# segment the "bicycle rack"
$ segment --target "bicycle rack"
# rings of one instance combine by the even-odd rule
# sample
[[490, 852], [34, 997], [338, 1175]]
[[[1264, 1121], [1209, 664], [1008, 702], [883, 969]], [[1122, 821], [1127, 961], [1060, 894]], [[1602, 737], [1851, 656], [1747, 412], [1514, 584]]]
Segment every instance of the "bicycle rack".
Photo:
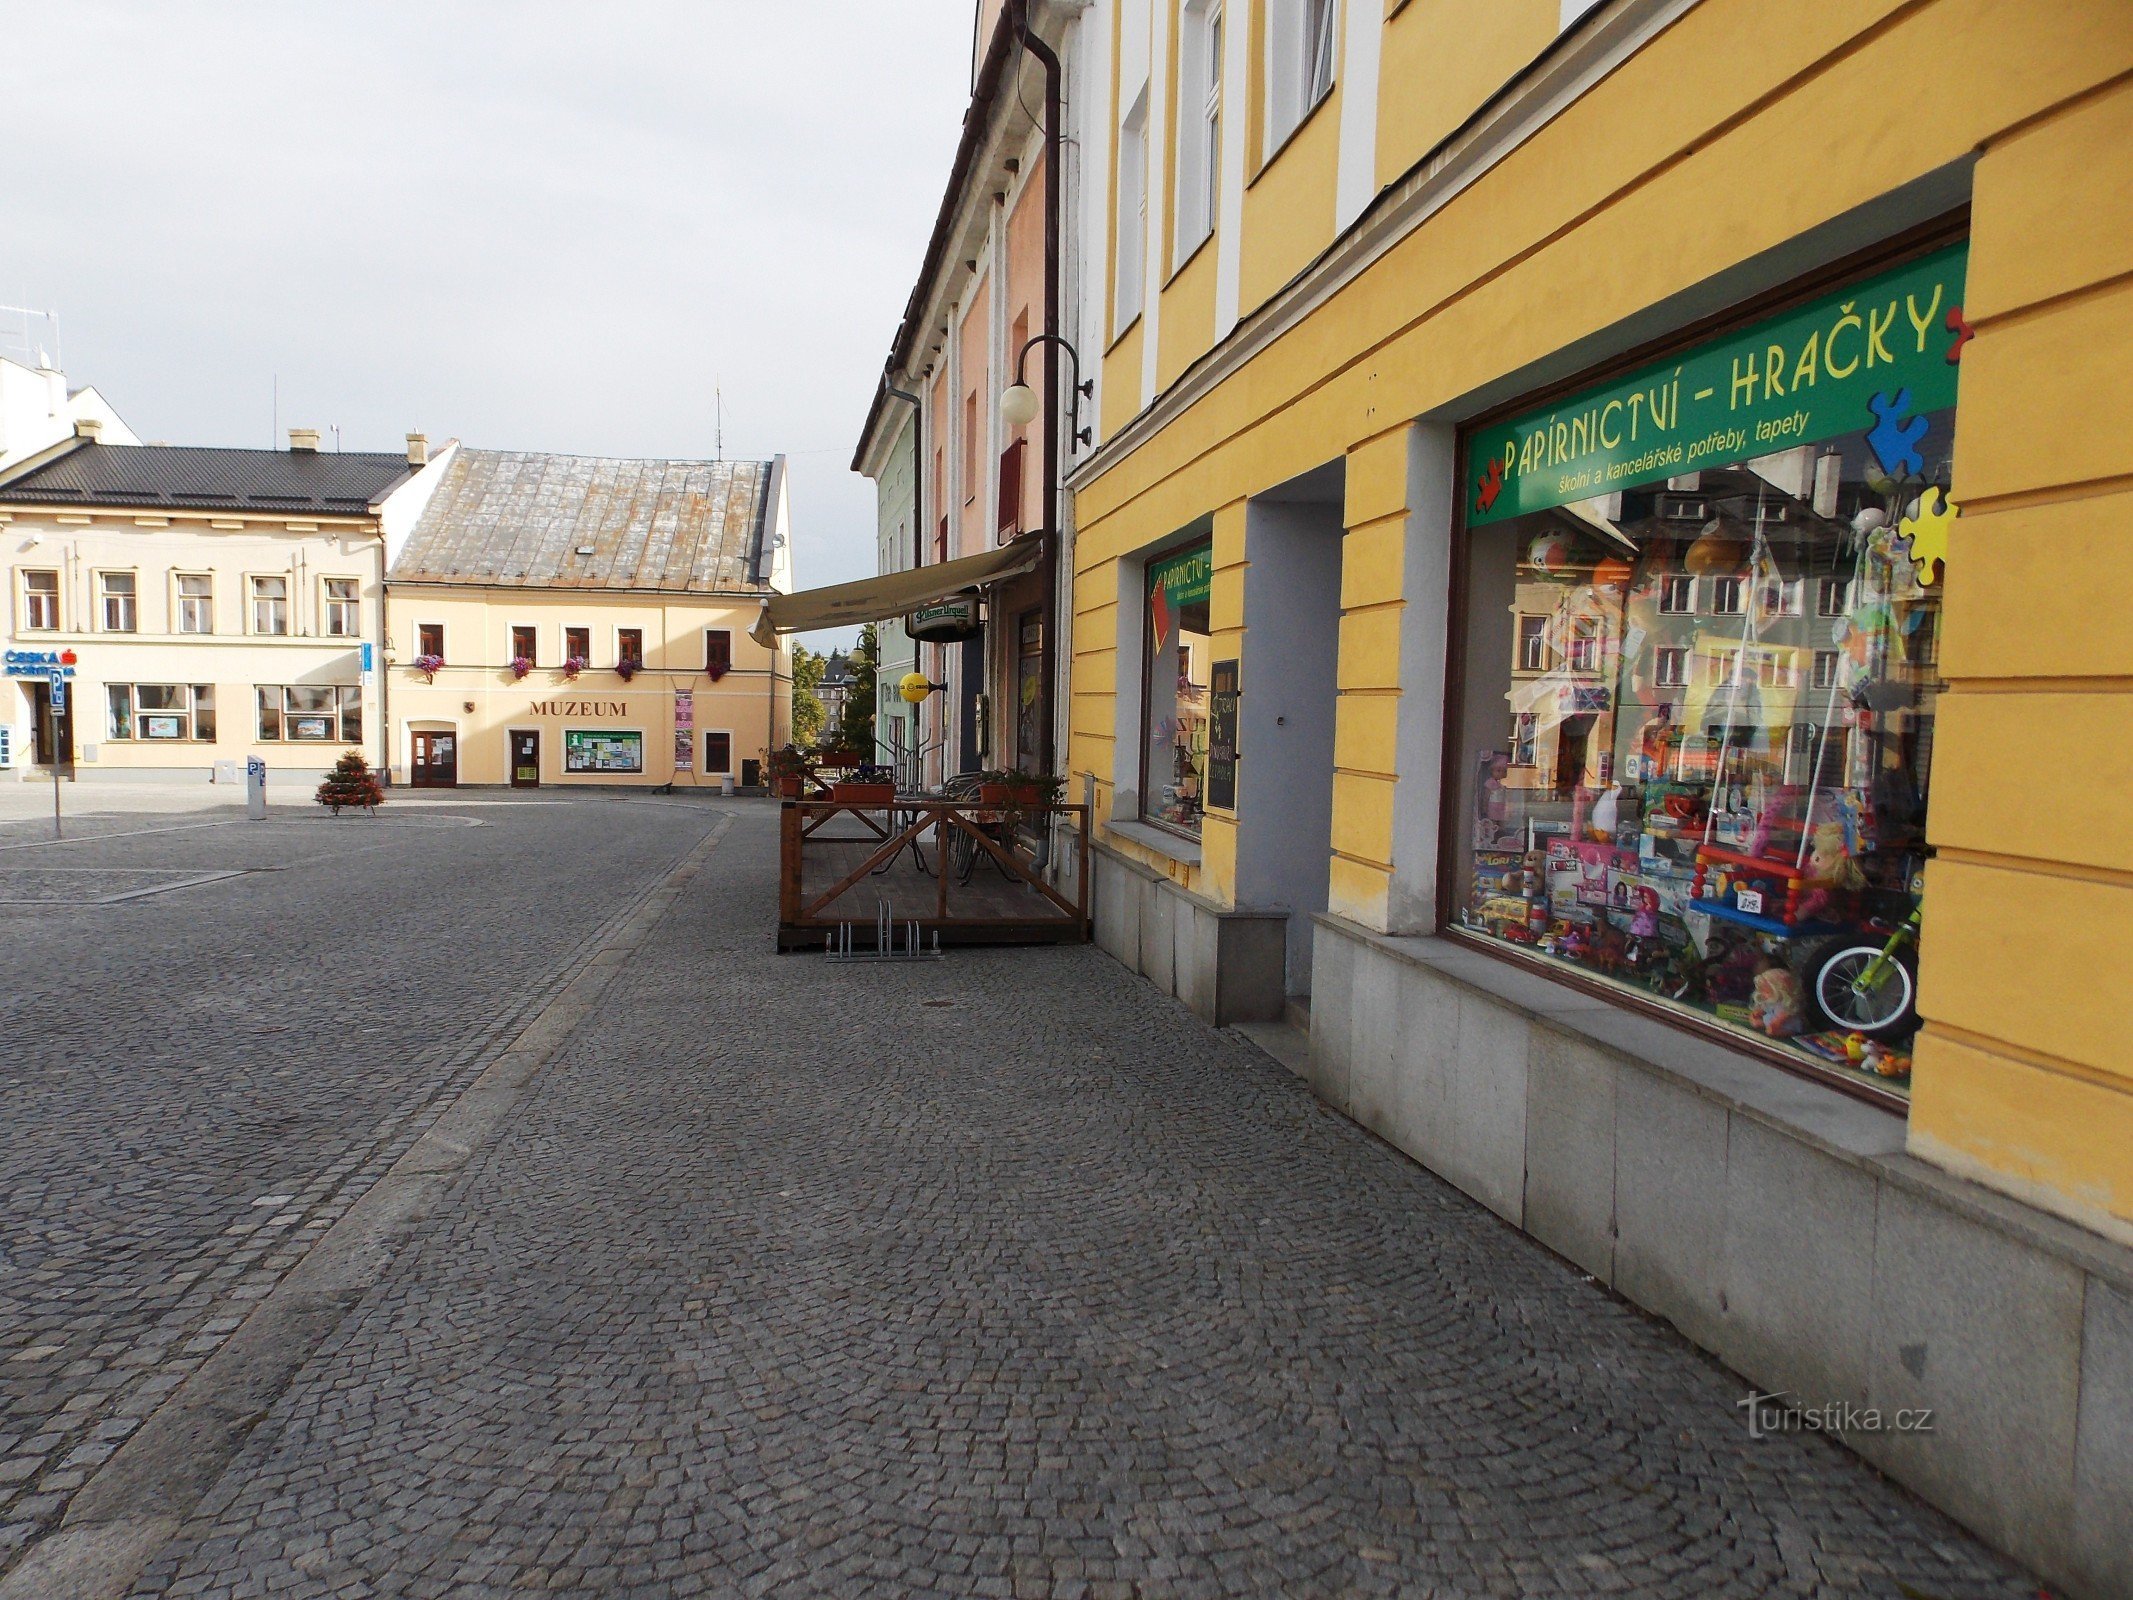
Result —
[[[853, 921], [839, 921], [826, 943], [826, 957], [832, 961], [912, 961], [941, 959], [943, 954], [936, 928], [930, 948], [924, 945], [918, 919], [904, 919], [900, 924], [894, 915], [893, 903], [886, 897], [877, 897], [877, 915], [874, 926], [875, 937], [872, 949], [855, 949]], [[898, 926], [903, 930], [904, 941], [900, 949], [897, 942]]]

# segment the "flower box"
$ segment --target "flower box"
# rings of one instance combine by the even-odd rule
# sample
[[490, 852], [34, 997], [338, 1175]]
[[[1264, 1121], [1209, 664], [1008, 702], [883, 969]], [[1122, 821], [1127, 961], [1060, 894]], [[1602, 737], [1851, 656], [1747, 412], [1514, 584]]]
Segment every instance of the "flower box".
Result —
[[895, 800], [895, 786], [893, 782], [837, 781], [831, 787], [831, 799], [837, 803], [855, 805], [888, 805]]

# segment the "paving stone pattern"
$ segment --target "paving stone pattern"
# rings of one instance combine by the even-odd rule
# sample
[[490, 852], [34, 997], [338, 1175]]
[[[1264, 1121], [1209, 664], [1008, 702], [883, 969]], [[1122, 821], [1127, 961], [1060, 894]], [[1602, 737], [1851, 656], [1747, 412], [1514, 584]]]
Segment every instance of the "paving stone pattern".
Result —
[[[707, 809], [557, 804], [448, 813], [408, 808], [371, 818], [277, 813], [266, 823], [147, 817], [80, 819], [65, 845], [43, 846], [38, 823], [0, 829], [0, 879], [89, 886], [54, 905], [0, 907], [0, 1085], [7, 1137], [0, 1139], [0, 1568], [62, 1515], [72, 1494], [225, 1338], [302, 1254], [400, 1154], [570, 971], [588, 937], [636, 901], [713, 823]], [[109, 891], [237, 871], [242, 875], [112, 905], [86, 904]]]
[[181, 1534], [143, 1573], [140, 1597], [627, 1595], [1243, 1596], [1248, 1595], [2025, 1596], [2035, 1587], [1952, 1525], [1823, 1439], [1746, 1437], [1737, 1378], [1316, 1101], [1243, 1041], [1207, 1029], [1091, 948], [957, 952], [938, 965], [848, 966], [771, 953], [773, 827], [758, 813], [739, 823], [388, 1274], [324, 1342]]

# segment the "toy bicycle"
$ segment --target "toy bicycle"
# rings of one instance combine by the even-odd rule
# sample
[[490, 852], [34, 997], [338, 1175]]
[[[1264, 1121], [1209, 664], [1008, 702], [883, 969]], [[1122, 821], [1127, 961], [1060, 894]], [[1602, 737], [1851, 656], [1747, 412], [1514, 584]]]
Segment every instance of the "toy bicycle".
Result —
[[1837, 949], [1822, 962], [1814, 982], [1814, 999], [1837, 1028], [1872, 1038], [1887, 1038], [1904, 1033], [1916, 1024], [1916, 952], [1922, 920], [1922, 906], [1916, 906], [1882, 945], [1854, 945]]

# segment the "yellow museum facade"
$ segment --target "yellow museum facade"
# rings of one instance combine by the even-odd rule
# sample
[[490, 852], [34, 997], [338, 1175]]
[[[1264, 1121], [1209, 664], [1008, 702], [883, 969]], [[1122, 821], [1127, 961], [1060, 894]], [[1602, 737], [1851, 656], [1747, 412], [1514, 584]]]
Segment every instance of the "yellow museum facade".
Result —
[[1102, 351], [1096, 448], [1076, 465], [1069, 773], [1099, 804], [1095, 921], [1103, 947], [1216, 1021], [1302, 1026], [1314, 1091], [1761, 1383], [1822, 1399], [1941, 1405], [1965, 1421], [1930, 1445], [1880, 1434], [1846, 1442], [2076, 1593], [2133, 1593], [2126, 1461], [2099, 1442], [2133, 1433], [2133, 1073], [2122, 1022], [2133, 981], [2133, 780], [2118, 729], [2133, 715], [2133, 637], [2107, 559], [2133, 532], [2133, 11], [2115, 1], [1777, 0], [1254, 0], [1223, 7], [1126, 1], [1113, 20], [1081, 341]]
[[388, 698], [394, 780], [418, 787], [624, 785], [714, 789], [759, 783], [761, 755], [789, 738], [791, 681], [787, 648], [765, 649], [748, 636], [768, 592], [789, 582], [783, 463], [640, 461], [453, 448], [438, 458], [439, 481], [407, 538], [395, 547], [387, 586]]

